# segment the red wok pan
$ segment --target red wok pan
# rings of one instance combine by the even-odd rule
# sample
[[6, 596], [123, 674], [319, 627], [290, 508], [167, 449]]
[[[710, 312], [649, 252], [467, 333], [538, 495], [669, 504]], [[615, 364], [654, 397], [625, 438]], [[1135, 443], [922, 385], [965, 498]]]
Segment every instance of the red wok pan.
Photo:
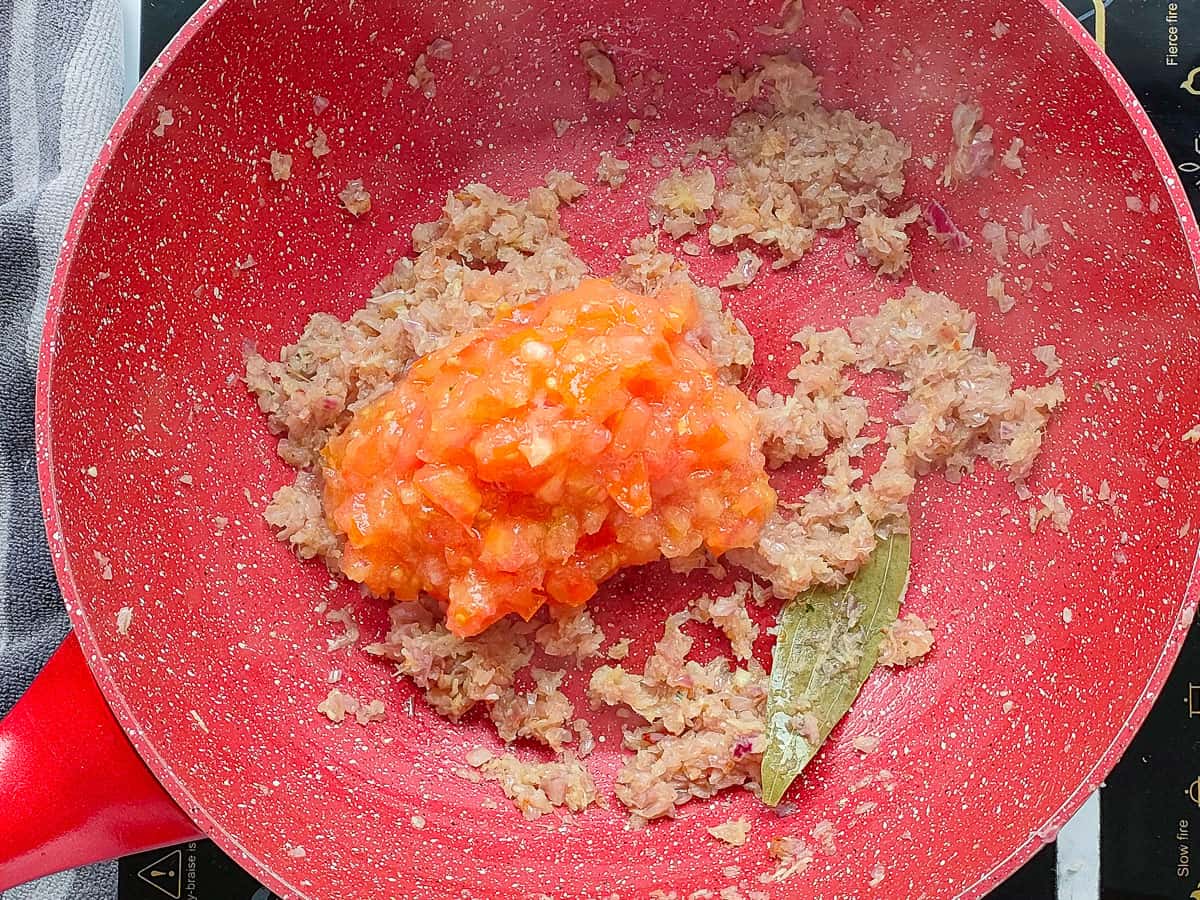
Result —
[[[635, 898], [729, 887], [826, 898], [870, 895], [866, 880], [882, 865], [877, 897], [979, 897], [1047, 842], [1115, 763], [1161, 686], [1195, 611], [1199, 453], [1179, 436], [1200, 418], [1196, 227], [1165, 153], [1128, 86], [1055, 2], [808, 0], [805, 23], [792, 39], [755, 31], [778, 20], [776, 2], [415, 3], [231, 1], [207, 5], [158, 62], [113, 130], [70, 225], [49, 305], [38, 387], [39, 466], [51, 545], [75, 632], [0, 731], [0, 888], [70, 865], [206, 834], [278, 894], [309, 898]], [[924, 233], [915, 238], [913, 278], [979, 312], [979, 340], [1010, 362], [1020, 383], [1042, 379], [1032, 348], [1055, 344], [1070, 401], [1052, 425], [1031, 487], [1061, 490], [1075, 510], [1069, 536], [1028, 530], [1027, 508], [990, 469], [954, 485], [927, 478], [913, 502], [914, 558], [908, 607], [939, 622], [939, 646], [920, 667], [874, 674], [849, 718], [788, 797], [796, 812], [780, 818], [744, 791], [684, 807], [681, 817], [631, 833], [616, 809], [594, 809], [561, 826], [526, 822], [507, 804], [480, 806], [488, 790], [452, 776], [467, 748], [496, 741], [483, 724], [442, 721], [366, 654], [344, 650], [331, 662], [319, 602], [354, 602], [367, 638], [383, 627], [384, 611], [276, 544], [260, 516], [267, 497], [290, 477], [239, 379], [246, 342], [275, 353], [316, 310], [347, 315], [408, 244], [409, 226], [435, 217], [445, 192], [473, 179], [521, 192], [554, 167], [591, 179], [599, 151], [619, 144], [630, 110], [592, 104], [575, 46], [585, 38], [605, 42], [623, 71], [658, 67], [669, 88], [628, 151], [634, 176], [622, 191], [593, 190], [564, 216], [567, 229], [597, 271], [610, 271], [625, 240], [643, 232], [654, 154], [675, 159], [691, 139], [722, 131], [730, 113], [714, 82], [727, 65], [794, 43], [823, 78], [826, 101], [881, 120], [913, 143], [908, 195], [940, 202], [975, 235], [981, 206], [1004, 222], [1030, 204], [1055, 241], [1014, 273], [1034, 283], [1006, 317], [983, 294], [991, 256], [940, 250]], [[835, 236], [799, 264], [729, 298], [755, 335], [766, 378], [791, 367], [787, 337], [803, 324], [831, 325], [873, 308], [898, 286], [842, 264], [847, 236]], [[947, 193], [918, 158], [945, 157], [954, 102], [978, 98], [1003, 147], [1014, 134], [1026, 142], [1024, 177], [1004, 172]], [[611, 584], [594, 607], [601, 624], [640, 635], [634, 655], [647, 653], [666, 613], [696, 591], [655, 566]], [[783, 887], [759, 884], [771, 836], [805, 834], [822, 819], [838, 828], [838, 850]], [[349, 693], [387, 698], [389, 719], [369, 729], [331, 726], [315, 709], [335, 664]], [[405, 84], [414, 58], [436, 37], [453, 41], [453, 59], [435, 62], [436, 95], [430, 100]], [[339, 210], [335, 195], [351, 177], [367, 181], [375, 209], [359, 222]], [[704, 828], [740, 814], [753, 819], [750, 843], [738, 850], [707, 839]], [[615, 729], [593, 757], [601, 784], [610, 784], [619, 762]], [[296, 154], [293, 177], [281, 190], [265, 161], [274, 148]], [[315, 122], [335, 150], [317, 166], [303, 146]], [[879, 751], [864, 758], [848, 742], [865, 729], [883, 735]], [[692, 268], [714, 282], [730, 261], [702, 256]], [[115, 627], [122, 607], [134, 610], [127, 636]], [[1087, 501], [1106, 479], [1114, 501]], [[884, 768], [893, 778], [851, 791]], [[553, 119], [576, 123], [556, 138]]]

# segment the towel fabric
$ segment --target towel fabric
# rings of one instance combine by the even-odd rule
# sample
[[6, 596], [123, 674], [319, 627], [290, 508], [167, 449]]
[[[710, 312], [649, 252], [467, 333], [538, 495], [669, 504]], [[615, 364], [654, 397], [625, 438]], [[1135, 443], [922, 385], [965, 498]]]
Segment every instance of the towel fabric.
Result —
[[[43, 530], [34, 453], [34, 397], [35, 373], [47, 295], [64, 229], [93, 160], [121, 106], [123, 81], [121, 13], [117, 0], [0, 0], [0, 716], [14, 704], [67, 631], [68, 623], [57, 588]], [[3, 893], [2, 900], [112, 900], [116, 895], [116, 866], [108, 863], [47, 878]]]

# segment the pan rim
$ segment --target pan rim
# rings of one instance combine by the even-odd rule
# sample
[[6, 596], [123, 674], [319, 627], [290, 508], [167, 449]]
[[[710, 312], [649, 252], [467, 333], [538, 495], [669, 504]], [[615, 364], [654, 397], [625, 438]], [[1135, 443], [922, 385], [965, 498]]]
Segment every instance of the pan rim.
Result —
[[204, 835], [275, 894], [311, 900], [308, 895], [284, 879], [240, 841], [202, 806], [152, 741], [145, 735], [100, 650], [90, 624], [77, 601], [78, 595], [60, 522], [53, 464], [53, 443], [50, 425], [50, 389], [54, 365], [54, 345], [68, 277], [79, 245], [79, 238], [116, 151], [174, 61], [226, 4], [228, 0], [208, 0], [188, 19], [147, 70], [115, 120], [88, 175], [62, 239], [60, 253], [48, 296], [36, 377], [35, 431], [38, 477], [45, 528], [59, 589], [87, 664], [110, 709], [142, 761], [166, 791]]
[[[1177, 610], [1175, 625], [1141, 694], [1109, 745], [1081, 783], [1027, 840], [961, 892], [959, 898], [980, 898], [1013, 874], [1058, 832], [1104, 781], [1130, 744], [1161, 694], [1161, 689], [1174, 667], [1200, 602], [1200, 554], [1198, 550]], [[1192, 264], [1191, 275], [1200, 280], [1200, 232], [1195, 213], [1158, 132], [1132, 88], [1079, 20], [1059, 0], [1039, 0], [1048, 12], [1085, 53], [1125, 108], [1151, 156], [1166, 187], [1187, 244]]]
[[[144, 764], [205, 835], [275, 893], [311, 900], [313, 896], [286, 881], [233, 835], [198, 802], [185, 783], [142, 730], [105, 660], [77, 599], [78, 593], [60, 524], [53, 461], [53, 443], [50, 428], [50, 392], [55, 360], [54, 348], [65, 292], [83, 228], [119, 145], [180, 53], [231, 0], [207, 0], [179, 31], [149, 69], [117, 117], [89, 173], [65, 231], [48, 298], [37, 371], [35, 406], [35, 433], [38, 477], [45, 528], [60, 591], [89, 668], [108, 704]], [[1113, 768], [1148, 715], [1176, 661], [1200, 600], [1200, 555], [1198, 551], [1176, 612], [1175, 624], [1136, 703], [1086, 777], [1024, 842], [956, 895], [971, 900], [984, 895], [1024, 864], [1083, 804]], [[1048, 14], [1084, 52], [1125, 109], [1149, 153], [1171, 201], [1191, 258], [1191, 276], [1200, 289], [1200, 227], [1165, 146], [1131, 87], [1077, 19], [1057, 0], [1038, 0]]]

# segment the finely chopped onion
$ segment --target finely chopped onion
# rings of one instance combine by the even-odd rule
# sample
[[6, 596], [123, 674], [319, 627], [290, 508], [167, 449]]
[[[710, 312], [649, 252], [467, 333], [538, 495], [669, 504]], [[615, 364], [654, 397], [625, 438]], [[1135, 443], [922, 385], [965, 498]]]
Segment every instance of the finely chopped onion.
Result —
[[[817, 489], [771, 514], [752, 543], [725, 556], [754, 575], [667, 617], [652, 653], [638, 666], [626, 666], [632, 638], [608, 639], [586, 608], [542, 610], [529, 621], [507, 615], [470, 638], [451, 633], [441, 604], [427, 596], [392, 605], [387, 635], [364, 650], [395, 665], [438, 713], [452, 720], [482, 712], [503, 740], [531, 739], [557, 754], [552, 762], [533, 762], [477, 748], [466, 756], [475, 778], [495, 783], [528, 818], [603, 802], [586, 764], [594, 742], [589, 724], [561, 688], [573, 668], [592, 666], [587, 693], [592, 704], [627, 709], [624, 759], [614, 791], [636, 825], [674, 814], [680, 805], [739, 785], [756, 791], [763, 748], [766, 673], [753, 654], [760, 632], [747, 606], [791, 596], [815, 584], [842, 584], [869, 555], [879, 534], [901, 519], [918, 477], [937, 470], [958, 481], [981, 459], [1004, 471], [1022, 495], [1053, 409], [1065, 398], [1061, 382], [1015, 389], [1009, 367], [975, 344], [975, 316], [949, 297], [913, 287], [843, 328], [805, 329], [794, 337], [795, 361], [786, 390], [761, 388], [752, 407], [761, 453], [771, 468], [806, 459], [819, 460], [824, 474]], [[395, 388], [415, 362], [516, 307], [575, 289], [591, 273], [569, 243], [559, 212], [587, 189], [569, 173], [554, 172], [525, 196], [514, 200], [480, 183], [450, 194], [438, 219], [413, 228], [413, 254], [397, 261], [362, 308], [344, 320], [318, 313], [276, 360], [248, 353], [245, 377], [297, 478], [277, 492], [264, 514], [278, 535], [306, 559], [322, 559], [336, 573], [347, 555], [345, 530], [331, 529], [323, 497], [322, 454], [362, 411]], [[727, 134], [698, 140], [687, 156], [728, 157], [729, 169], [675, 170], [651, 190], [649, 220], [678, 238], [703, 230], [717, 250], [746, 241], [765, 249], [775, 269], [792, 264], [809, 251], [817, 231], [856, 227], [856, 254], [883, 274], [901, 275], [910, 259], [907, 229], [922, 211], [902, 201], [908, 146], [881, 125], [821, 105], [817, 78], [789, 54], [726, 73], [719, 85], [745, 111], [736, 115]], [[693, 280], [687, 266], [652, 234], [635, 238], [611, 278], [618, 287], [648, 295], [681, 286], [695, 296], [696, 316], [686, 338], [726, 386], [739, 383], [754, 364], [754, 345], [744, 325], [722, 305], [718, 290]], [[904, 392], [878, 467], [863, 472], [868, 405], [851, 390], [853, 370], [891, 372]], [[992, 165], [991, 132], [976, 104], [955, 110], [949, 183], [979, 176]], [[599, 43], [579, 45], [594, 100], [606, 103], [623, 93], [616, 65]], [[903, 665], [929, 651], [934, 635], [920, 617], [908, 614], [889, 635], [887, 661]], [[780, 864], [769, 880], [784, 880], [809, 866], [814, 854], [801, 839], [786, 839], [772, 849]], [[329, 717], [376, 721], [384, 709], [333, 690], [321, 703]], [[1026, 208], [1012, 237], [1025, 255], [1039, 254], [1049, 242], [1048, 229]], [[702, 664], [691, 657], [694, 628], [716, 626], [731, 650]], [[741, 244], [728, 286], [743, 288], [756, 276], [763, 257]], [[1071, 515], [1061, 496], [1049, 491], [1030, 512], [1065, 530]], [[604, 152], [596, 180], [615, 188], [626, 180], [630, 165]], [[1002, 264], [1010, 237], [1002, 224], [987, 222], [982, 237]], [[777, 165], [780, 149], [805, 145], [808, 176]], [[970, 241], [938, 207], [929, 223], [953, 245]], [[708, 553], [674, 560], [674, 568], [725, 571]], [[361, 182], [343, 199], [352, 213], [366, 212]], [[1020, 172], [1020, 144], [1015, 140], [1000, 164]], [[330, 151], [319, 129], [310, 145], [316, 157]], [[741, 825], [720, 828], [720, 839], [742, 840]], [[864, 754], [879, 745], [874, 735], [854, 739]], [[1038, 351], [1051, 376], [1057, 358]], [[344, 638], [356, 631], [338, 612]], [[694, 240], [681, 252], [698, 255]]]

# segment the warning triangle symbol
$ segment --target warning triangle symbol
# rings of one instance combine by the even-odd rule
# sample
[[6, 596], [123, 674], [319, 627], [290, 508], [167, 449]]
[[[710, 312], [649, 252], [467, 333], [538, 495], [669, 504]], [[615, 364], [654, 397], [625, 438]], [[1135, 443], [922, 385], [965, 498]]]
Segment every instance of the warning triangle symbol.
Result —
[[149, 864], [138, 872], [138, 877], [165, 895], [176, 900], [180, 900], [182, 893], [182, 853], [181, 849], [176, 849]]

